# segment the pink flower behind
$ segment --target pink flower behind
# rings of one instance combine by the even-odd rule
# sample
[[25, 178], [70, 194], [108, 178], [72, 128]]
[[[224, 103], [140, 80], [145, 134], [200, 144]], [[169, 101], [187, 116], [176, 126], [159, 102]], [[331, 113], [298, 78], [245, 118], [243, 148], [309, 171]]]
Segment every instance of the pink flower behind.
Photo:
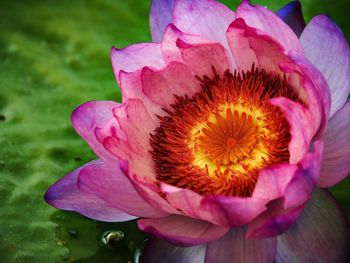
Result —
[[[290, 262], [345, 262], [348, 252], [349, 228], [345, 217], [328, 192], [316, 187], [330, 187], [345, 178], [350, 171], [349, 104], [347, 100], [350, 88], [350, 56], [348, 44], [339, 28], [326, 16], [317, 16], [305, 27], [299, 2], [292, 2], [275, 14], [269, 10], [244, 0], [235, 13], [223, 5], [211, 0], [153, 0], [151, 10], [150, 23], [154, 43], [137, 44], [123, 49], [112, 48], [111, 59], [115, 76], [122, 90], [122, 103], [108, 102], [87, 102], [73, 112], [72, 119], [74, 127], [101, 159], [89, 163], [61, 179], [49, 189], [45, 196], [48, 203], [60, 209], [72, 210], [98, 220], [117, 222], [138, 218], [139, 228], [159, 238], [148, 241], [142, 258], [143, 262]], [[323, 253], [323, 247], [332, 253]]]

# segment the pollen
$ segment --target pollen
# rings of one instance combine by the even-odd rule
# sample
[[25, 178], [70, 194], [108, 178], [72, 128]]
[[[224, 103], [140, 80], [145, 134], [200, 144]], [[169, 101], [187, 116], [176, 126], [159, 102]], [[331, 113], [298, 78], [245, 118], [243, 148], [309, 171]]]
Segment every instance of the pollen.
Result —
[[152, 156], [155, 164], [156, 176], [158, 180], [178, 187], [191, 189], [202, 195], [219, 195], [248, 197], [252, 195], [261, 169], [280, 163], [287, 163], [289, 159], [288, 145], [291, 138], [289, 124], [279, 109], [269, 103], [270, 99], [276, 97], [285, 97], [295, 101], [300, 101], [297, 93], [285, 78], [268, 73], [253, 66], [251, 70], [247, 72], [232, 74], [227, 70], [222, 77], [215, 73], [213, 78], [204, 77], [199, 79], [202, 87], [201, 91], [191, 97], [176, 97], [176, 102], [172, 105], [170, 110], [166, 109], [166, 115], [159, 117], [160, 125], [151, 135]]

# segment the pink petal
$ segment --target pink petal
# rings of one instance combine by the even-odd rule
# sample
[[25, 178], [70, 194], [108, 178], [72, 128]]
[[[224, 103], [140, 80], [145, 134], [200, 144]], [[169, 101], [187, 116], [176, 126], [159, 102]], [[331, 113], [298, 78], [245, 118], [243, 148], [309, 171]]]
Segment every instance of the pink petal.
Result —
[[320, 70], [327, 81], [331, 92], [332, 100], [332, 104], [330, 116], [333, 116], [345, 103], [348, 97], [350, 90], [350, 55], [348, 43], [341, 30], [338, 26], [325, 15], [321, 15], [313, 18], [306, 27], [300, 39], [304, 49], [306, 58], [309, 60]]
[[161, 48], [161, 44], [151, 43], [142, 43], [138, 44], [132, 45], [122, 49], [118, 49], [112, 46], [111, 53], [111, 61], [113, 68], [114, 73], [117, 80], [120, 85], [120, 71], [133, 72], [146, 66], [157, 68], [162, 68], [165, 64], [162, 55]]
[[304, 209], [304, 205], [287, 209], [284, 209], [283, 204], [283, 199], [278, 199], [268, 204], [268, 210], [259, 216], [251, 222], [248, 226], [246, 237], [250, 239], [260, 239], [272, 237], [276, 236], [286, 231], [298, 218], [300, 214]]
[[152, 37], [153, 42], [161, 42], [163, 34], [167, 25], [171, 23], [172, 23], [172, 17], [174, 6], [174, 4], [175, 0], [152, 0], [149, 21], [150, 19], [150, 26]]
[[140, 217], [146, 217], [155, 218], [167, 216], [168, 214], [160, 211], [154, 208], [144, 201], [137, 192], [130, 181], [121, 170], [118, 165], [111, 166], [101, 162], [100, 163], [96, 163], [87, 167], [80, 172], [78, 180], [78, 187], [86, 193], [96, 196], [124, 212]]
[[236, 197], [220, 196], [214, 196], [212, 197], [208, 197], [204, 199], [201, 204], [201, 209], [209, 211], [213, 211], [217, 210], [224, 214], [228, 220], [229, 226], [236, 227], [241, 226], [250, 222], [257, 216], [266, 210], [266, 200], [249, 197], [247, 198]]
[[280, 17], [294, 32], [299, 38], [306, 26], [302, 12], [302, 7], [300, 1], [294, 1], [289, 3], [282, 8], [276, 12], [276, 15]]
[[145, 200], [154, 207], [165, 212], [173, 214], [183, 214], [182, 212], [178, 210], [170, 203], [164, 197], [155, 181], [146, 176], [142, 176], [130, 173], [128, 173], [129, 177], [133, 184], [135, 188], [140, 195]]
[[154, 219], [142, 219], [138, 220], [138, 225], [141, 230], [149, 233], [156, 237], [164, 239], [171, 243], [175, 245], [182, 246], [191, 246], [196, 245], [203, 244], [208, 242], [219, 238], [225, 234], [230, 229], [226, 227], [217, 226], [207, 222], [203, 221], [195, 220], [188, 217], [176, 215], [172, 215], [164, 218]]
[[152, 120], [154, 121], [158, 120], [156, 115], [162, 115], [163, 111], [161, 106], [153, 101], [144, 94], [142, 87], [141, 76], [143, 69], [140, 69], [136, 71], [129, 73], [122, 71], [120, 73], [120, 84], [122, 92], [122, 101], [125, 102], [130, 99], [136, 99], [141, 100], [144, 104]]
[[209, 43], [213, 43], [213, 41], [211, 41], [203, 37], [196, 35], [187, 34], [179, 30], [175, 25], [171, 24], [169, 24], [165, 31], [161, 45], [162, 45], [162, 50], [164, 59], [167, 64], [173, 61], [183, 62], [180, 50], [179, 49], [176, 44], [178, 38], [179, 39], [180, 39], [187, 43], [192, 44]]
[[[189, 34], [201, 36], [211, 41], [221, 43], [228, 51], [229, 49], [226, 37], [226, 31], [229, 25], [235, 18], [235, 14], [228, 8], [222, 4], [212, 0], [195, 0], [191, 1], [185, 0], [179, 0], [175, 2], [173, 18], [174, 25], [184, 32]], [[231, 61], [233, 68], [234, 66], [233, 60]]]
[[321, 73], [310, 63], [297, 53], [291, 52], [287, 55], [282, 46], [268, 36], [257, 29], [252, 28], [246, 25], [243, 19], [240, 18], [234, 21], [230, 26], [227, 32], [227, 35], [231, 49], [239, 70], [250, 70], [253, 64], [270, 72], [287, 78], [287, 80], [296, 90], [300, 95], [300, 97], [308, 107], [309, 114], [313, 121], [309, 125], [313, 131], [309, 134], [320, 136], [327, 122], [330, 103], [330, 98], [328, 86]]
[[226, 51], [222, 45], [218, 44], [189, 44], [185, 42], [180, 39], [177, 40], [177, 45], [181, 51], [182, 57], [187, 66], [193, 71], [193, 73], [201, 78], [205, 75], [210, 78], [214, 78], [213, 66], [220, 77], [223, 75], [225, 71], [230, 69], [228, 58]]
[[307, 60], [303, 57], [295, 53], [291, 52], [289, 56], [298, 68], [291, 70], [295, 72], [301, 77], [303, 87], [308, 97], [308, 101], [307, 103], [311, 113], [313, 121], [312, 122], [315, 137], [320, 137], [324, 131], [329, 117], [329, 113], [331, 105], [331, 97], [329, 88], [327, 83], [320, 71], [313, 65]]
[[169, 108], [171, 104], [175, 103], [176, 101], [175, 95], [182, 97], [186, 95], [190, 97], [201, 89], [199, 82], [187, 67], [187, 66], [181, 63], [177, 62], [171, 62], [167, 67], [159, 71], [155, 71], [148, 68], [144, 68], [142, 72], [142, 86], [144, 94], [153, 101], [160, 105], [164, 108]]
[[172, 245], [167, 242], [160, 239], [150, 238], [152, 239], [147, 240], [144, 247], [142, 251], [141, 260], [142, 263], [203, 263], [205, 256], [206, 245], [195, 246], [191, 247], [177, 247]]
[[298, 169], [297, 165], [284, 164], [280, 164], [269, 168], [264, 169], [259, 172], [259, 176], [252, 196], [253, 198], [264, 199], [268, 202], [279, 198], [283, 196], [286, 188], [293, 178]]
[[350, 172], [350, 106], [350, 102], [347, 102], [342, 109], [339, 110], [330, 120], [326, 131], [323, 138], [324, 142], [324, 152], [321, 170], [320, 180], [317, 185], [320, 187], [330, 187], [338, 183], [342, 180], [347, 177]]
[[235, 61], [239, 70], [250, 70], [253, 64], [258, 67], [260, 67], [270, 72], [274, 72], [277, 74], [282, 74], [278, 64], [282, 62], [288, 63], [288, 59], [285, 54], [282, 46], [268, 35], [264, 35], [264, 32], [248, 26], [242, 18], [240, 18], [231, 23], [227, 31], [227, 38]]
[[343, 211], [331, 195], [327, 191], [318, 189], [313, 192], [312, 199], [295, 225], [288, 231], [278, 237], [278, 245], [276, 261], [281, 263], [286, 262], [313, 262], [317, 263], [340, 262], [347, 262], [350, 257], [349, 251], [350, 237], [349, 225]]
[[280, 108], [288, 122], [290, 126], [291, 140], [288, 147], [290, 154], [290, 163], [295, 164], [302, 160], [302, 159], [308, 151], [313, 134], [312, 128], [310, 124], [313, 121], [308, 113], [307, 108], [300, 104], [284, 97], [270, 99], [270, 103]]
[[59, 180], [49, 188], [45, 195], [45, 200], [51, 205], [59, 209], [65, 210], [74, 211], [93, 219], [102, 221], [113, 222], [121, 222], [135, 219], [135, 217], [125, 213], [118, 208], [112, 203], [106, 201], [93, 194], [85, 192], [77, 187], [78, 177], [84, 170], [96, 165], [100, 165], [102, 162], [98, 160], [88, 163], [76, 170], [68, 174]]
[[290, 27], [286, 24], [274, 13], [270, 10], [261, 6], [255, 5], [251, 5], [250, 1], [244, 0], [241, 4], [237, 9], [236, 14], [237, 18], [243, 18], [250, 27], [256, 28], [264, 32], [282, 45], [286, 51], [295, 51], [301, 54], [304, 53], [298, 38]]
[[295, 207], [302, 205], [309, 200], [312, 191], [316, 185], [319, 179], [320, 170], [322, 157], [323, 153], [323, 141], [319, 140], [320, 141], [314, 141], [311, 147], [313, 151], [306, 154], [303, 160], [298, 164], [299, 168], [297, 172], [285, 190], [284, 199], [284, 208], [288, 208]]
[[244, 228], [238, 228], [236, 229], [231, 229], [226, 235], [219, 239], [208, 244], [205, 257], [205, 263], [225, 263], [250, 262], [269, 263], [274, 262], [275, 257], [276, 253], [276, 244], [277, 246], [276, 238], [265, 239], [261, 240], [244, 240], [245, 233]]
[[265, 203], [266, 205], [266, 200], [259, 199], [222, 196], [212, 196], [204, 197], [189, 189], [184, 189], [164, 184], [161, 185], [162, 192], [166, 195], [166, 199], [175, 207], [180, 210], [186, 215], [194, 218], [207, 221], [222, 226], [240, 226], [249, 222], [259, 214], [266, 210]]
[[[142, 101], [135, 99], [130, 99], [122, 105], [113, 109], [115, 120], [107, 124], [96, 129], [95, 133], [106, 149], [113, 155], [123, 160], [128, 161], [129, 168], [129, 172], [148, 177], [153, 178], [155, 177], [154, 167], [152, 157], [150, 153], [149, 133], [153, 132], [157, 124], [152, 120]], [[121, 130], [123, 136], [119, 135]]]
[[89, 145], [93, 150], [103, 161], [115, 162], [119, 160], [109, 153], [97, 139], [94, 133], [96, 127], [107, 124], [113, 117], [113, 108], [118, 106], [119, 104], [112, 101], [91, 101], [81, 105], [73, 111], [72, 116], [72, 122], [73, 126], [77, 132]]
[[[318, 180], [319, 175], [320, 163], [322, 156], [322, 141], [317, 141], [313, 143], [314, 152], [307, 153], [301, 162], [296, 165], [281, 165], [269, 169], [265, 169], [260, 173], [253, 197], [267, 195], [271, 200], [278, 199], [269, 203], [267, 211], [255, 218], [248, 226], [247, 238], [265, 238], [278, 235], [285, 231], [295, 222], [302, 211], [306, 203], [310, 198], [312, 192]], [[269, 182], [273, 182], [272, 175], [275, 177], [275, 183], [269, 184]], [[263, 188], [265, 185], [266, 189]]]

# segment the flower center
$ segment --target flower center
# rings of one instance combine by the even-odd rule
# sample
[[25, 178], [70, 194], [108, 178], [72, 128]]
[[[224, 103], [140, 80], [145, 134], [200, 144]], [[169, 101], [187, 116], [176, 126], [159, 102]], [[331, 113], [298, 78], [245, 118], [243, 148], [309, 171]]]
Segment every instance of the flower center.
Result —
[[267, 73], [263, 70], [252, 68], [250, 72], [232, 74], [227, 71], [221, 79], [217, 74], [212, 80], [205, 76], [201, 81], [202, 85], [202, 90], [191, 98], [186, 97], [178, 97], [171, 110], [167, 110], [167, 115], [160, 118], [160, 125], [151, 136], [152, 155], [154, 160], [157, 180], [180, 187], [191, 189], [203, 195], [226, 195], [247, 197], [252, 195], [260, 170], [271, 166], [275, 164], [288, 162], [289, 158], [288, 145], [290, 141], [289, 125], [278, 108], [269, 103], [269, 99], [282, 96], [298, 101], [298, 95], [285, 80]]

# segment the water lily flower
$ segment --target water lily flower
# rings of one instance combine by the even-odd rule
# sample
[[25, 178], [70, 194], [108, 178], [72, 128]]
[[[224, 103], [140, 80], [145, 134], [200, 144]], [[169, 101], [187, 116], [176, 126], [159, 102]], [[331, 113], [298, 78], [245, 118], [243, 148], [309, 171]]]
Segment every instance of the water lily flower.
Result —
[[121, 49], [111, 48], [111, 59], [115, 76], [122, 90], [122, 104], [111, 101], [91, 101], [80, 106], [72, 113], [72, 122], [75, 129], [88, 143], [99, 158], [70, 173], [51, 186], [45, 196], [46, 201], [56, 208], [75, 211], [97, 220], [118, 222], [136, 219], [140, 229], [149, 233], [154, 237], [145, 245], [142, 262], [207, 262], [346, 262], [349, 249], [349, 226], [342, 210], [326, 189], [342, 181], [350, 173], [350, 104], [347, 100], [350, 89], [350, 54], [347, 42], [338, 26], [325, 15], [316, 16], [306, 26], [302, 17], [300, 3], [296, 1], [289, 4], [276, 13], [244, 0], [235, 12], [213, 0], [152, 0], [150, 23], [153, 42], [137, 44]]

